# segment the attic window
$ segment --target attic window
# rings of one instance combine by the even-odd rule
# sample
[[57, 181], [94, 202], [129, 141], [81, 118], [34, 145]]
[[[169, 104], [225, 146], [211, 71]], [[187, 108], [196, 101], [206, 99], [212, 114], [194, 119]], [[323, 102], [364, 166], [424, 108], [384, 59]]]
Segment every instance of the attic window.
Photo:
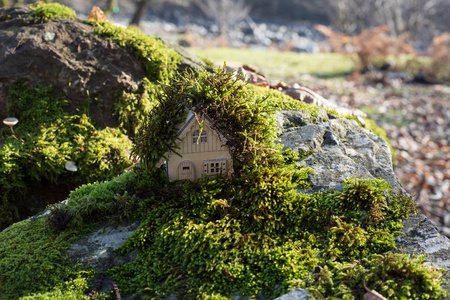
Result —
[[[202, 131], [201, 136], [199, 130], [196, 130], [193, 134], [193, 142], [194, 144], [199, 142], [204, 143], [208, 142], [207, 141], [207, 135], [205, 131]], [[200, 138], [199, 140], [199, 136], [200, 134]]]

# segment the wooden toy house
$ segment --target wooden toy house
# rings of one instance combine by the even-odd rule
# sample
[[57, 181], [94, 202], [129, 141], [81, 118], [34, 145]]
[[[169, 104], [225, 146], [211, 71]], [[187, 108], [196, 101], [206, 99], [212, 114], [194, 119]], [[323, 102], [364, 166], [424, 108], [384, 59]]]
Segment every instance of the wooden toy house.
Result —
[[165, 163], [168, 177], [171, 181], [187, 179], [192, 181], [200, 178], [204, 175], [213, 175], [224, 174], [228, 175], [232, 170], [232, 159], [226, 144], [226, 137], [212, 128], [212, 122], [210, 118], [206, 116], [203, 120], [203, 127], [201, 131], [199, 123], [192, 112], [189, 112], [185, 122], [181, 126], [178, 131], [178, 135], [180, 139], [177, 144], [179, 148], [177, 152], [181, 155], [181, 157], [174, 153], [165, 154], [168, 159]]

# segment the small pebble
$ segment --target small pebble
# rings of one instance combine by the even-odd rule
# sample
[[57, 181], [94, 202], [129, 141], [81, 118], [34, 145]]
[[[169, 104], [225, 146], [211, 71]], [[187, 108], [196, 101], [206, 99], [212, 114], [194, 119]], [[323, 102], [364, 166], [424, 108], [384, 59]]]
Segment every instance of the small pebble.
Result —
[[450, 227], [443, 227], [441, 231], [442, 234], [450, 238]]
[[450, 213], [447, 213], [444, 217], [443, 222], [445, 227], [450, 227]]

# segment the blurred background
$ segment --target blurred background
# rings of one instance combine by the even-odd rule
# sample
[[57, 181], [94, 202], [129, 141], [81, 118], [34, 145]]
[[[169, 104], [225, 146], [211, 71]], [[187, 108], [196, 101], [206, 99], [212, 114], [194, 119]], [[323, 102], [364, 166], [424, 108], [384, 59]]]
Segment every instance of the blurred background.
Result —
[[[218, 66], [224, 63], [233, 68], [249, 65], [273, 84], [284, 82], [288, 85], [298, 83], [315, 91], [336, 104], [359, 108], [384, 129], [393, 146], [395, 170], [405, 188], [417, 201], [419, 210], [432, 220], [443, 234], [450, 235], [450, 0], [445, 0], [275, 0], [98, 0], [63, 0], [58, 2], [73, 8], [80, 19], [87, 19], [93, 6], [98, 6], [105, 12], [108, 20], [126, 26], [132, 25], [140, 28], [144, 33], [160, 37], [166, 41], [182, 45], [211, 65]], [[27, 5], [27, 1], [1, 0], [0, 5], [4, 7]]]

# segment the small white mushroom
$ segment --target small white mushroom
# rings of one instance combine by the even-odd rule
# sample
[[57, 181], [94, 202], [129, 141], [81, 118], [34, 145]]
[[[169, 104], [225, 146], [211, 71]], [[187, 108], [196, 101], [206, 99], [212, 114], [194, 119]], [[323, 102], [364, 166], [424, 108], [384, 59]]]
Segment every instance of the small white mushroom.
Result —
[[76, 172], [78, 169], [74, 162], [69, 160], [65, 164], [65, 169], [72, 172]]
[[3, 122], [5, 125], [10, 126], [12, 132], [15, 136], [15, 133], [13, 129], [13, 126], [17, 124], [18, 123], [18, 119], [16, 118], [11, 117], [4, 119]]

